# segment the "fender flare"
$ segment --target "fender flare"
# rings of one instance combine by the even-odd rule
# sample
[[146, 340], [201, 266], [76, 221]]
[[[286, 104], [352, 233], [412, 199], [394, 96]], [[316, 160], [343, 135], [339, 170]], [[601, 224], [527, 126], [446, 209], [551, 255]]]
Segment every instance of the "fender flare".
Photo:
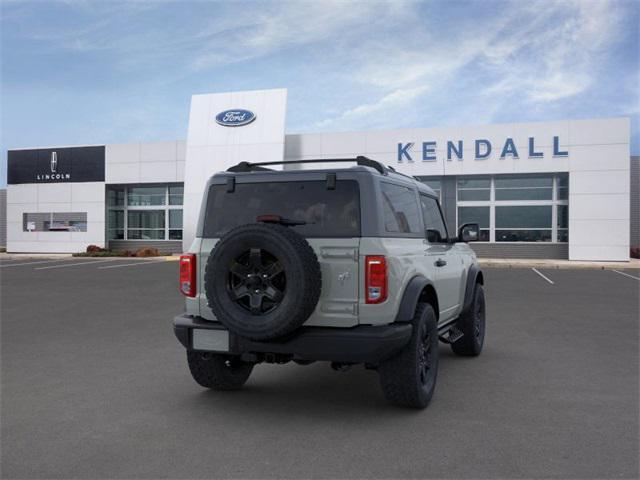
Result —
[[429, 285], [433, 286], [432, 282], [422, 276], [414, 276], [409, 282], [403, 294], [395, 320], [395, 322], [410, 322], [414, 316], [420, 296], [425, 287]]
[[461, 311], [461, 315], [467, 313], [471, 307], [472, 302], [476, 283], [480, 283], [483, 284], [483, 275], [481, 270], [476, 264], [472, 264], [469, 268], [467, 276], [464, 301], [463, 306]]

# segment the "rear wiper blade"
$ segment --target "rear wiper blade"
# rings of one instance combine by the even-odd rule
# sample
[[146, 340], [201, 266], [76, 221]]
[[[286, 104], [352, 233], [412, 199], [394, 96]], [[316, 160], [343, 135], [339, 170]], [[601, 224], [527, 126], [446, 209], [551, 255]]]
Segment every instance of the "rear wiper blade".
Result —
[[256, 222], [268, 223], [272, 223], [279, 224], [285, 226], [307, 225], [307, 222], [303, 220], [299, 220], [289, 219], [282, 217], [279, 215], [275, 215], [269, 214], [267, 215], [260, 215], [256, 217]]

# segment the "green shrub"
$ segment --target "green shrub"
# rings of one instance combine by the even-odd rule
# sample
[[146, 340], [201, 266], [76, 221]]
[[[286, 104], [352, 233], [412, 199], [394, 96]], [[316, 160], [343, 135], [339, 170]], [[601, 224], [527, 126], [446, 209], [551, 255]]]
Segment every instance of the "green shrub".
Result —
[[122, 256], [119, 251], [101, 250], [103, 251], [84, 252], [76, 253], [72, 254], [72, 256], [77, 257], [117, 257]]
[[77, 257], [149, 257], [162, 256], [156, 248], [146, 247], [139, 249], [135, 253], [129, 250], [116, 250], [114, 251], [95, 246], [96, 245], [90, 245], [85, 252], [74, 253], [72, 256]]

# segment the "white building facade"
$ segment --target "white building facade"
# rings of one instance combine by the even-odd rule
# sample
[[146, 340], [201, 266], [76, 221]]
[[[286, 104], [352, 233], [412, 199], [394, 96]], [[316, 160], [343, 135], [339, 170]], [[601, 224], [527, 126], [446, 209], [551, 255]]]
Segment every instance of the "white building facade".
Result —
[[[450, 232], [460, 224], [473, 221], [481, 225], [482, 241], [473, 246], [481, 256], [509, 258], [561, 258], [574, 260], [629, 261], [630, 238], [637, 238], [637, 211], [633, 211], [630, 199], [637, 198], [638, 179], [631, 177], [629, 118], [600, 119], [339, 133], [285, 134], [286, 89], [266, 90], [193, 96], [187, 140], [95, 146], [20, 149], [9, 151], [7, 201], [7, 251], [12, 252], [79, 252], [91, 244], [133, 251], [142, 246], [154, 246], [167, 253], [185, 250], [192, 241], [205, 182], [213, 174], [242, 161], [257, 162], [320, 158], [331, 159], [364, 155], [420, 179], [438, 191]], [[307, 168], [296, 165], [283, 168]]]

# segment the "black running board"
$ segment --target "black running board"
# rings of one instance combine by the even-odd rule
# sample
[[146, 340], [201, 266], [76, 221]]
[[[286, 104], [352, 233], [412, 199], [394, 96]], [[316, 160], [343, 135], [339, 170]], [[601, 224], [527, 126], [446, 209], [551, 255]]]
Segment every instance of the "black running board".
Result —
[[458, 317], [442, 323], [443, 324], [438, 325], [438, 330], [439, 340], [444, 343], [451, 344], [457, 341], [464, 336], [463, 332], [457, 328]]

